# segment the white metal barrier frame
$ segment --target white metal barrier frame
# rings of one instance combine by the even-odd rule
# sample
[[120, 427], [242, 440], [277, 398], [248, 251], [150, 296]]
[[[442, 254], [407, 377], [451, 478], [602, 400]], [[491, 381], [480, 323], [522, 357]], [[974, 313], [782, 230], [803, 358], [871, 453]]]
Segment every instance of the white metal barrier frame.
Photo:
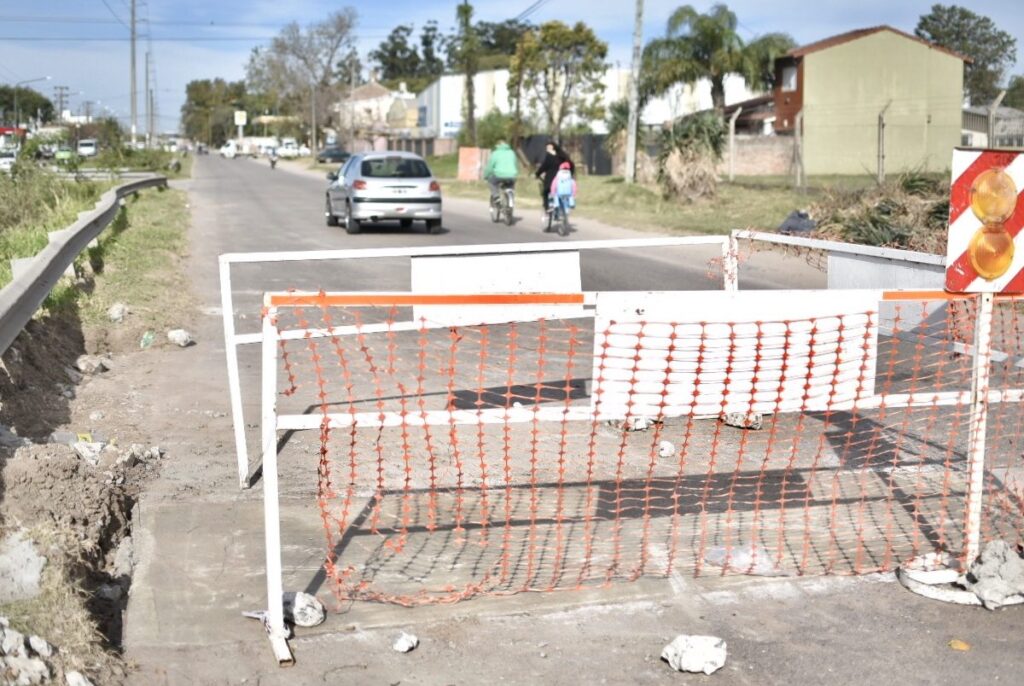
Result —
[[[351, 299], [396, 296], [408, 299], [450, 297], [419, 294], [356, 293], [265, 293], [262, 322], [261, 439], [263, 474], [268, 611], [263, 620], [280, 664], [291, 664], [293, 657], [287, 643], [288, 629], [284, 622], [283, 589], [277, 459], [277, 437], [279, 431], [343, 427], [353, 425], [379, 427], [391, 426], [403, 419], [393, 413], [329, 414], [325, 416], [295, 415], [277, 415], [278, 358], [280, 341], [296, 337], [322, 337], [357, 333], [357, 327], [280, 332], [276, 324], [278, 308], [286, 306], [290, 298], [296, 305], [304, 298], [344, 296]], [[989, 404], [1024, 402], [1024, 388], [993, 390], [990, 386], [994, 297], [991, 293], [974, 296], [953, 295], [942, 291], [870, 291], [844, 291], [844, 296], [869, 294], [879, 301], [943, 301], [977, 299], [978, 309], [973, 345], [972, 384], [970, 391], [921, 392], [860, 397], [843, 404], [854, 410], [907, 407], [929, 407], [969, 404], [968, 475], [966, 502], [964, 559], [968, 565], [980, 554], [985, 470], [985, 437]], [[444, 410], [425, 412], [412, 421], [426, 424], [473, 425], [497, 421], [590, 421], [609, 419], [603, 412], [599, 416], [594, 407], [568, 408], [518, 408], [483, 411]], [[578, 297], [582, 304], [593, 305], [597, 300], [598, 293], [587, 292], [580, 294], [536, 294], [542, 297]], [[510, 294], [475, 294], [476, 299], [507, 298]], [[682, 302], [701, 294], [681, 291], [676, 295]], [[396, 330], [392, 324], [380, 330]], [[635, 293], [638, 300], [646, 293]]]
[[[241, 264], [313, 261], [337, 261], [409, 257], [441, 257], [557, 253], [618, 249], [635, 249], [697, 246], [701, 245], [720, 246], [723, 264], [723, 288], [727, 291], [738, 290], [737, 244], [735, 238], [728, 236], [687, 236], [679, 237], [552, 242], [423, 247], [241, 253], [222, 254], [219, 258], [219, 270], [222, 314], [232, 422], [240, 488], [250, 487], [250, 465], [241, 387], [238, 346], [259, 343], [264, 340], [264, 332], [238, 334], [235, 327], [231, 272], [232, 265]], [[345, 331], [310, 331], [311, 336], [327, 336]], [[304, 338], [307, 332], [289, 332], [287, 338]]]

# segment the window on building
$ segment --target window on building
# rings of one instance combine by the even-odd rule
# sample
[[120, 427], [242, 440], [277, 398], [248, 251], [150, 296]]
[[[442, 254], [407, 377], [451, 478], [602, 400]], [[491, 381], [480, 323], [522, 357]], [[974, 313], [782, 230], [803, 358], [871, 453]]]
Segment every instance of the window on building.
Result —
[[782, 90], [785, 92], [793, 91], [797, 90], [797, 66], [785, 66], [782, 70], [781, 80], [782, 86]]

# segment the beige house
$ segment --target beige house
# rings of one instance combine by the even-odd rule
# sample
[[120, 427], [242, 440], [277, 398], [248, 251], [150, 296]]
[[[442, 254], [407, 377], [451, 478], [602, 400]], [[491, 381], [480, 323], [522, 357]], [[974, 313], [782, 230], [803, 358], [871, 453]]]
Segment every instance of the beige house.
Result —
[[886, 25], [853, 31], [797, 48], [776, 61], [775, 132], [792, 135], [799, 111], [803, 113], [803, 161], [806, 174], [851, 174], [874, 173], [878, 165], [880, 117], [883, 121], [885, 173], [896, 173], [912, 169], [943, 171], [950, 166], [953, 148], [960, 144], [964, 62], [968, 58]]

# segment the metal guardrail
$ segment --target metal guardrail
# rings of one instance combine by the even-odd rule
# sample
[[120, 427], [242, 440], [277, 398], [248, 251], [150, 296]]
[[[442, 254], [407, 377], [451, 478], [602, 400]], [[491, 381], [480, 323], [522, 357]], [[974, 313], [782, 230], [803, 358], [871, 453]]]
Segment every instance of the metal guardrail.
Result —
[[78, 220], [64, 230], [51, 233], [49, 244], [32, 258], [30, 263], [0, 291], [0, 356], [4, 353], [28, 323], [67, 269], [81, 252], [113, 221], [120, 209], [120, 201], [124, 197], [148, 188], [167, 186], [167, 177], [152, 175], [146, 178], [132, 181], [113, 188], [103, 194], [94, 209], [80, 214]]

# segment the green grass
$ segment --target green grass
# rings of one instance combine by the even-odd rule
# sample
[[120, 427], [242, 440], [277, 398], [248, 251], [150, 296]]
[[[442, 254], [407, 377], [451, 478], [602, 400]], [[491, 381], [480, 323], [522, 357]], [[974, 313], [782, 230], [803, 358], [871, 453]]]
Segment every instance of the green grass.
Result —
[[93, 208], [103, 192], [110, 187], [111, 183], [85, 180], [79, 181], [65, 179], [33, 166], [27, 166], [14, 175], [0, 174], [0, 207], [4, 208], [0, 215], [0, 288], [11, 281], [10, 259], [33, 257], [48, 244], [48, 232], [64, 229], [76, 220], [79, 213]]
[[107, 326], [106, 310], [117, 301], [128, 304], [131, 314], [125, 325], [138, 330], [163, 330], [180, 325], [193, 304], [187, 280], [179, 265], [186, 250], [189, 219], [186, 193], [175, 190], [146, 190], [127, 203], [122, 224], [101, 235], [99, 254], [92, 256], [93, 261], [102, 263], [102, 277], [96, 280], [95, 290], [80, 300], [82, 321], [88, 324]]
[[427, 157], [426, 161], [436, 179], [453, 179], [457, 178], [458, 172], [458, 153]]
[[[663, 199], [658, 190], [647, 186], [625, 184], [620, 177], [590, 177], [580, 177], [577, 215], [621, 227], [686, 235], [701, 234], [723, 234], [735, 229], [775, 229], [791, 211], [808, 207], [813, 194], [800, 193], [783, 186], [750, 187], [738, 184], [720, 184], [715, 198], [688, 204]], [[473, 182], [444, 181], [442, 187], [448, 196], [488, 199], [487, 184], [481, 181]], [[529, 177], [519, 181], [517, 203], [520, 208], [540, 210], [539, 184]]]

